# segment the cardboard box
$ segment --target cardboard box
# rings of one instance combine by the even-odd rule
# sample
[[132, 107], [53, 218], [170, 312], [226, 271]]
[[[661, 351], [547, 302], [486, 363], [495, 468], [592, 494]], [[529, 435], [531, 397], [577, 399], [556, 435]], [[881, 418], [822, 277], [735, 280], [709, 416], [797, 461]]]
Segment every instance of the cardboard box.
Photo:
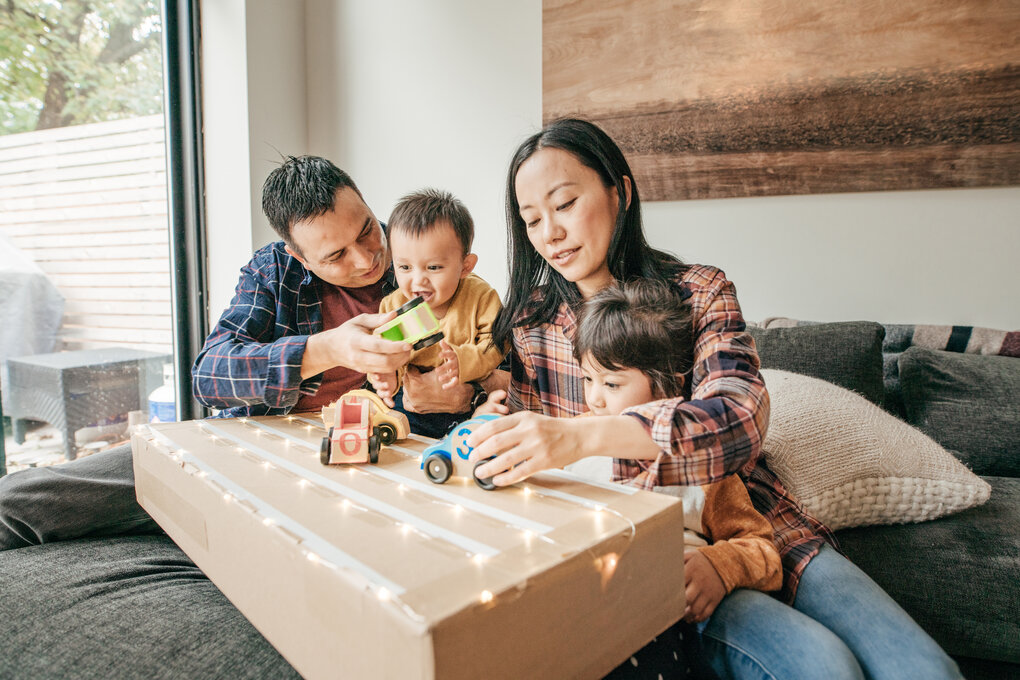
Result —
[[318, 452], [324, 432], [321, 421], [296, 416], [162, 423], [132, 437], [138, 501], [233, 603], [303, 676], [310, 678], [600, 678], [681, 617], [684, 606], [682, 505], [674, 498], [610, 484], [588, 484], [563, 471], [545, 472], [515, 487], [486, 492], [467, 479], [454, 478], [443, 485], [431, 484], [420, 469], [419, 454], [431, 440], [414, 436], [382, 450], [378, 465], [322, 466]]

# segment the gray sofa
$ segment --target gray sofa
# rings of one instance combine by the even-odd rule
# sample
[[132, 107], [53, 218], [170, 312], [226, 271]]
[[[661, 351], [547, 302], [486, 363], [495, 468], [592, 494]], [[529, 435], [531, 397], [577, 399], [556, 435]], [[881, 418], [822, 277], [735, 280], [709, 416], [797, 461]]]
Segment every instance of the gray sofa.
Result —
[[[838, 533], [843, 550], [891, 594], [960, 664], [966, 676], [973, 679], [1020, 677], [1020, 456], [1015, 450], [1020, 434], [1020, 360], [1009, 357], [969, 355], [914, 347], [905, 327], [885, 327], [871, 323], [846, 323], [753, 328], [765, 366], [810, 374], [855, 390], [925, 430], [990, 482], [993, 495], [984, 506], [922, 524], [853, 528]], [[0, 678], [290, 678], [298, 675], [167, 536], [155, 531], [141, 535], [86, 538], [0, 552]]]

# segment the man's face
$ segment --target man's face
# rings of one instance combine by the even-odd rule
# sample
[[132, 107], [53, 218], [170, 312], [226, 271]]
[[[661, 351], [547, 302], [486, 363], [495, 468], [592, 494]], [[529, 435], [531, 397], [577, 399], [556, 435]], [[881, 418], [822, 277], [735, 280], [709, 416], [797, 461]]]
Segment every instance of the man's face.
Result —
[[386, 271], [389, 261], [385, 236], [378, 221], [356, 191], [348, 186], [338, 190], [333, 211], [293, 224], [291, 231], [292, 246], [286, 246], [287, 252], [298, 259], [306, 268], [325, 282], [338, 286], [350, 288], [364, 287], [378, 282]]

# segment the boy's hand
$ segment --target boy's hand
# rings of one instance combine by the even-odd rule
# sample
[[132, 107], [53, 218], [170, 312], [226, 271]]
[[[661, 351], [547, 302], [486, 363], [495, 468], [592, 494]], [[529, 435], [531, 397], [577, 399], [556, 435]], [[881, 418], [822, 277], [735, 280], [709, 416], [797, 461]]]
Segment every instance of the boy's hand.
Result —
[[456, 385], [459, 381], [459, 360], [456, 353], [445, 340], [440, 340], [440, 357], [443, 361], [436, 370], [438, 379], [444, 390], [448, 389]]
[[685, 552], [684, 559], [686, 589], [685, 591], [687, 606], [684, 613], [683, 620], [689, 623], [698, 623], [708, 619], [726, 594], [726, 588], [721, 578], [709, 560], [698, 550], [690, 550]]
[[506, 398], [507, 394], [504, 390], [497, 390], [488, 394], [486, 402], [479, 406], [471, 416], [474, 417], [485, 414], [507, 415], [509, 412], [509, 408], [504, 402]]
[[389, 372], [387, 373], [371, 373], [367, 374], [368, 379], [377, 395], [392, 409], [395, 405], [393, 398], [397, 388], [397, 376], [396, 372]]

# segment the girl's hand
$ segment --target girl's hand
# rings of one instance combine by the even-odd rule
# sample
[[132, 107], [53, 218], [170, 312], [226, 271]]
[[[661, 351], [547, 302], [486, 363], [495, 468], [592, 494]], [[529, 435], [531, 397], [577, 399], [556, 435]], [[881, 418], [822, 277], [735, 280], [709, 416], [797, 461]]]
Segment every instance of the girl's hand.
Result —
[[455, 351], [449, 346], [445, 340], [440, 340], [440, 355], [442, 362], [436, 370], [438, 379], [444, 389], [449, 389], [456, 385], [459, 381], [459, 360]]
[[721, 578], [709, 560], [699, 550], [688, 550], [684, 556], [684, 561], [686, 588], [685, 592], [687, 605], [684, 613], [683, 620], [689, 623], [699, 623], [709, 618], [726, 594], [726, 588]]
[[492, 477], [496, 486], [504, 486], [516, 483], [542, 470], [562, 467], [581, 458], [587, 445], [591, 445], [586, 436], [592, 432], [588, 419], [555, 418], [526, 411], [522, 411], [484, 424], [468, 437], [467, 444], [474, 447], [468, 459], [474, 462], [497, 456], [475, 471], [479, 478]]
[[368, 373], [367, 377], [377, 395], [392, 409], [395, 405], [393, 398], [397, 388], [397, 376], [396, 372], [390, 372], [386, 373]]
[[510, 409], [504, 404], [507, 394], [504, 390], [497, 390], [488, 394], [486, 402], [479, 406], [472, 415], [472, 417], [486, 414], [507, 415]]

